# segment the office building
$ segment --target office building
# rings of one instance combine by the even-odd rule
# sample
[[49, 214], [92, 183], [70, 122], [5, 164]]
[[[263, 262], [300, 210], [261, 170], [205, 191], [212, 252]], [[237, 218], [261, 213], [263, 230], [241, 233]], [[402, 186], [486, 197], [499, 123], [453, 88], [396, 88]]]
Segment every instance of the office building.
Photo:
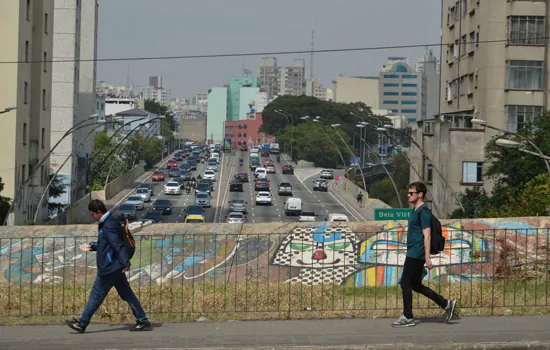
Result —
[[420, 120], [432, 119], [439, 114], [440, 88], [439, 60], [435, 56], [431, 50], [429, 50], [426, 56], [422, 60], [416, 63], [417, 73], [421, 76], [420, 81]]
[[210, 89], [208, 95], [207, 124], [207, 140], [215, 142], [223, 142], [224, 132], [224, 123], [227, 119], [228, 103], [228, 87], [215, 87]]
[[306, 91], [305, 64], [305, 60], [301, 59], [295, 59], [293, 66], [282, 67], [277, 65], [277, 59], [274, 57], [265, 57], [260, 68], [260, 87], [262, 91], [266, 91], [270, 98], [280, 95], [305, 95]]
[[[17, 108], [1, 115], [2, 125], [0, 136], [2, 143], [2, 151], [0, 155], [0, 174], [4, 187], [0, 195], [16, 200], [12, 213], [8, 218], [8, 223], [19, 225], [33, 221], [37, 213], [37, 223], [43, 223], [48, 217], [47, 197], [39, 207], [38, 203], [49, 180], [50, 163], [48, 159], [37, 169], [38, 165], [50, 151], [52, 65], [54, 4], [54, 0], [40, 1], [3, 1], [0, 6], [0, 29], [3, 34], [0, 61], [7, 62], [19, 62], [15, 64], [0, 64], [0, 73], [2, 83], [0, 89], [0, 110], [11, 107]], [[22, 185], [36, 169], [36, 173], [26, 187]]]
[[96, 109], [95, 97], [96, 67], [95, 63], [97, 42], [97, 17], [98, 9], [97, 0], [68, 0], [66, 1], [55, 1], [54, 26], [53, 72], [51, 126], [52, 146], [63, 138], [59, 145], [53, 152], [51, 158], [51, 167], [53, 172], [57, 172], [65, 185], [65, 195], [51, 200], [67, 205], [81, 198], [85, 193], [85, 188], [88, 179], [86, 173], [88, 169], [87, 165], [92, 151], [95, 136], [89, 133], [94, 127], [78, 128], [68, 136], [64, 137], [66, 132], [77, 125], [81, 125], [95, 113]]
[[422, 78], [408, 63], [407, 58], [403, 57], [389, 57], [387, 64], [383, 65], [382, 69], [379, 75], [379, 108], [386, 109], [390, 109], [392, 113], [403, 115], [411, 122], [415, 122], [418, 118], [420, 114], [420, 85]]
[[379, 77], [350, 77], [338, 76], [333, 82], [333, 88], [332, 90], [334, 102], [345, 103], [363, 102], [368, 106], [375, 109], [379, 108]]
[[[458, 207], [458, 203], [453, 199], [452, 192], [461, 193], [476, 186], [482, 186], [488, 192], [492, 191], [493, 183], [483, 176], [488, 166], [484, 151], [486, 144], [496, 133], [471, 123], [472, 118], [484, 119], [489, 125], [515, 132], [548, 110], [548, 88], [544, 86], [548, 79], [548, 54], [545, 50], [548, 2], [536, 1], [513, 1], [443, 0], [441, 63], [441, 93], [439, 118], [420, 122], [414, 136], [432, 160], [433, 164], [417, 153], [411, 156], [417, 167], [430, 185], [433, 209], [443, 218]], [[432, 169], [436, 167], [440, 170], [449, 186]]]
[[155, 88], [155, 89], [159, 89], [163, 87], [162, 82], [162, 77], [160, 76], [153, 76], [149, 77], [149, 86]]

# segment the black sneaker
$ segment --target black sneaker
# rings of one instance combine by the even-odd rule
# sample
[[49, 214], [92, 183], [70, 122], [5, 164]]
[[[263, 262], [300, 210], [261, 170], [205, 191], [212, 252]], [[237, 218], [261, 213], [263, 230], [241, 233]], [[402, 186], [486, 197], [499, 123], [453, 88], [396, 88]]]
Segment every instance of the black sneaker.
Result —
[[141, 322], [137, 322], [135, 325], [130, 328], [130, 331], [151, 331], [152, 329], [151, 323], [149, 322], [144, 322], [146, 323]]
[[446, 320], [447, 323], [449, 323], [455, 315], [456, 301], [454, 300], [448, 300], [448, 302], [447, 307], [443, 310], [445, 311], [444, 316]]
[[71, 328], [76, 331], [76, 332], [81, 334], [85, 332], [86, 327], [84, 327], [80, 326], [80, 321], [74, 318], [71, 320], [65, 320], [65, 323]]

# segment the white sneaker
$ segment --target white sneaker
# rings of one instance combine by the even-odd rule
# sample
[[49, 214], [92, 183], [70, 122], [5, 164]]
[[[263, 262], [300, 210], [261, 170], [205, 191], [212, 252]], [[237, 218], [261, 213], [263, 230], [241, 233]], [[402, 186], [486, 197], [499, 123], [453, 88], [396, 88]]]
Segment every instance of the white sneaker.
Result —
[[415, 320], [413, 319], [409, 319], [402, 315], [398, 320], [392, 323], [392, 327], [396, 328], [409, 327], [414, 327], [415, 325]]

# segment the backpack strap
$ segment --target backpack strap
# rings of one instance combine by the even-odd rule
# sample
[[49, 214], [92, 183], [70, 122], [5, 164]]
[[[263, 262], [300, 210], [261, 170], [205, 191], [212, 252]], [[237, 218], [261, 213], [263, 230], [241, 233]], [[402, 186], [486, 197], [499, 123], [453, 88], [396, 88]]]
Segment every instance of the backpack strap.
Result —
[[429, 211], [431, 216], [431, 213], [429, 209], [430, 208], [423, 207], [419, 209], [417, 213], [419, 224], [419, 225], [422, 231], [421, 218], [421, 214], [422, 210], [426, 209], [427, 211], [428, 209], [428, 213]]

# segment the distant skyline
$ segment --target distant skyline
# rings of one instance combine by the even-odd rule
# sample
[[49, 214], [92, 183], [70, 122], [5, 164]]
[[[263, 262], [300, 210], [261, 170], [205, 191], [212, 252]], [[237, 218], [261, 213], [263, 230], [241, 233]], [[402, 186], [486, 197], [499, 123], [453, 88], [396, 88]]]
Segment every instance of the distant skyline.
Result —
[[[259, 0], [217, 0], [203, 1], [179, 0], [99, 0], [98, 58], [244, 53], [309, 50], [311, 46], [311, 30], [315, 29], [315, 49], [326, 49], [426, 44], [438, 44], [440, 40], [441, 2], [432, 0], [384, 0], [279, 0], [275, 3]], [[130, 83], [137, 85], [148, 85], [150, 76], [158, 75], [163, 77], [163, 85], [171, 88], [173, 97], [190, 98], [213, 87], [228, 84], [230, 76], [243, 76], [243, 66], [257, 75], [263, 56], [243, 57], [142, 61], [98, 62], [98, 79], [117, 85], [125, 85], [130, 70]], [[325, 87], [331, 87], [333, 81], [338, 75], [353, 76], [377, 75], [388, 56], [407, 56], [412, 64], [425, 53], [425, 48], [413, 48], [336, 53], [316, 53], [314, 61], [314, 74]], [[310, 54], [276, 56], [280, 66], [291, 65], [295, 58], [305, 58], [307, 77], [310, 71]], [[440, 57], [440, 47], [431, 47], [436, 56]]]

